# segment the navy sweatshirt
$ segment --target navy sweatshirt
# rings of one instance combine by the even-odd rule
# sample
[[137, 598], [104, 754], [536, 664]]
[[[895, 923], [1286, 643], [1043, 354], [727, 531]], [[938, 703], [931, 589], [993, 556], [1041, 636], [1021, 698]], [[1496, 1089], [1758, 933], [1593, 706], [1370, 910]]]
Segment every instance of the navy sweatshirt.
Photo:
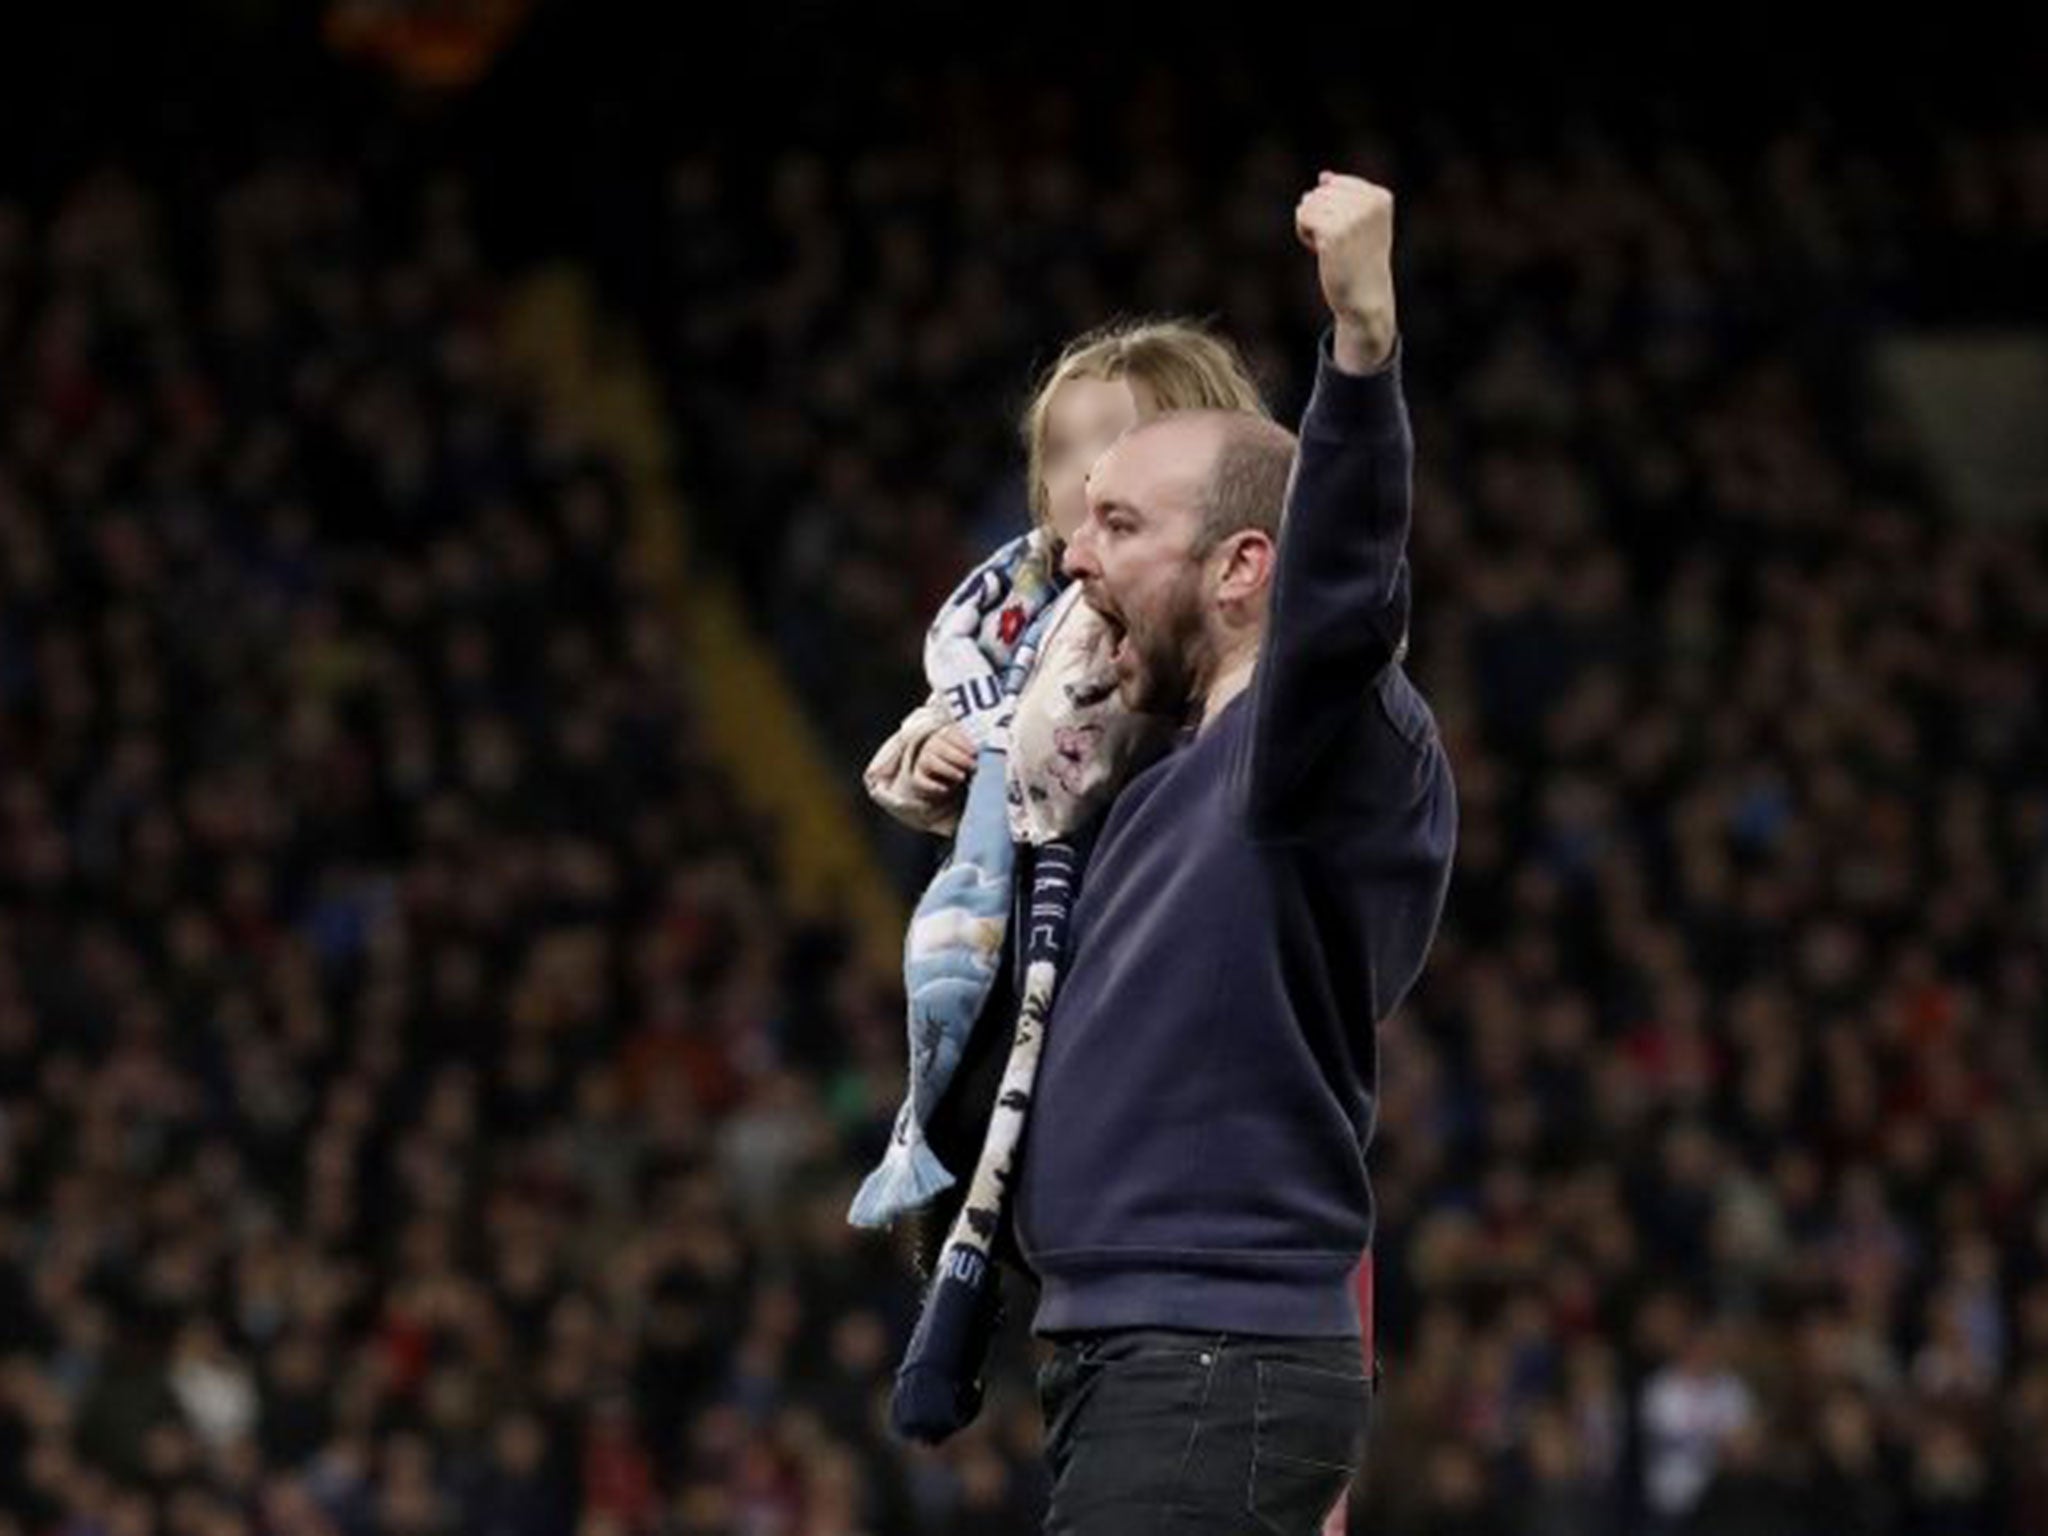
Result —
[[1408, 537], [1412, 446], [1396, 357], [1363, 378], [1336, 369], [1326, 335], [1289, 494], [1267, 633], [1251, 684], [1183, 745], [1130, 783], [1111, 809], [1085, 870], [1065, 974], [1047, 1031], [1019, 1173], [1015, 1234], [1042, 1287], [1036, 1331], [1144, 1326], [1308, 1336], [1358, 1333], [1351, 1277], [1373, 1232], [1365, 1159], [1376, 1104], [1377, 1027], [1416, 979], [1442, 912], [1456, 832], [1455, 788], [1431, 712], [1400, 668], [1409, 618]]

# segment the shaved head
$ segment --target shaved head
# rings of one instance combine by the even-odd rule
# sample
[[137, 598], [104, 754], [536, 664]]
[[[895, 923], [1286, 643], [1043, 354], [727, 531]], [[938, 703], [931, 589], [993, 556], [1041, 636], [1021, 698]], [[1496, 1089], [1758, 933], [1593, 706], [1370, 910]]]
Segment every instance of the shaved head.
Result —
[[1294, 434], [1269, 418], [1242, 411], [1202, 410], [1168, 413], [1140, 423], [1125, 434], [1124, 442], [1157, 437], [1156, 445], [1191, 465], [1207, 465], [1195, 507], [1200, 521], [1194, 552], [1204, 553], [1226, 537], [1249, 528], [1277, 541], [1297, 444]]

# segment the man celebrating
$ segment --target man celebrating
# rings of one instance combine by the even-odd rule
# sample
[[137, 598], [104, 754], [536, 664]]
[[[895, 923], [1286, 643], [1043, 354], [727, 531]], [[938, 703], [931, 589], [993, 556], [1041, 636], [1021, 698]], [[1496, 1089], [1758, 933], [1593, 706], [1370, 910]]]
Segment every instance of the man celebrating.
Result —
[[1124, 789], [1096, 842], [1074, 915], [1069, 970], [1049, 1023], [1017, 1189], [1016, 1235], [1043, 1288], [1034, 1328], [1057, 1345], [1040, 1376], [1053, 1485], [1048, 1533], [1127, 1536], [1172, 1512], [1175, 1532], [1314, 1532], [1359, 1465], [1370, 1395], [1351, 1280], [1372, 1233], [1372, 1203], [1363, 1160], [1377, 1097], [1376, 1029], [1418, 975], [1444, 902], [1456, 828], [1455, 788], [1431, 713], [1400, 667], [1408, 629], [1411, 438], [1400, 386], [1388, 191], [1326, 172], [1295, 211], [1333, 319], [1299, 437], [1251, 415], [1201, 411], [1161, 417], [1128, 432], [1089, 475], [1087, 520], [1067, 548], [1066, 567], [1116, 636], [1115, 666], [1125, 702], [1189, 722], [1183, 745]]

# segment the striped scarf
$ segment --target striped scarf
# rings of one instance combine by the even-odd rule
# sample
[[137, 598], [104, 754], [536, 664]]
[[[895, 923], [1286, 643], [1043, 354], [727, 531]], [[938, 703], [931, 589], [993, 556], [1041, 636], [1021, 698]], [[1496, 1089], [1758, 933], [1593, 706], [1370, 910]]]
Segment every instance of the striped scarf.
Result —
[[991, 1253], [1031, 1103], [1044, 1034], [1058, 980], [1078, 874], [1074, 848], [1062, 839], [1036, 849], [1026, 944], [1027, 968], [1020, 1008], [991, 1123], [964, 1203], [947, 1237], [910, 1343], [898, 1371], [891, 1406], [892, 1427], [902, 1437], [936, 1445], [973, 1420], [982, 1405], [981, 1366], [995, 1326], [999, 1276]]

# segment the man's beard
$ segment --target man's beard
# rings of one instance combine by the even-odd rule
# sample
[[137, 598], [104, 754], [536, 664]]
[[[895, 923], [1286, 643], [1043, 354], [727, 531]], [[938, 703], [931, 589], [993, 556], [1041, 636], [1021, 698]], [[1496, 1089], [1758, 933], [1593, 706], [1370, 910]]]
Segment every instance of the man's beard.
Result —
[[1120, 683], [1120, 697], [1131, 711], [1184, 721], [1190, 718], [1212, 670], [1209, 642], [1203, 622], [1200, 571], [1194, 567], [1168, 594], [1155, 621], [1128, 632], [1135, 664], [1132, 674]]

